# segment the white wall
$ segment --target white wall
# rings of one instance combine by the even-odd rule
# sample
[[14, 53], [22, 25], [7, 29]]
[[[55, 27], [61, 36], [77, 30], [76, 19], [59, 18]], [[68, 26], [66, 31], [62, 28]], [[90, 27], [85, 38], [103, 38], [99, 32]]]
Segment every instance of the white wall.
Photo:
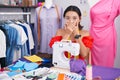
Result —
[[115, 62], [115, 67], [120, 68], [120, 16], [118, 16], [115, 21], [116, 28], [117, 34], [117, 52]]

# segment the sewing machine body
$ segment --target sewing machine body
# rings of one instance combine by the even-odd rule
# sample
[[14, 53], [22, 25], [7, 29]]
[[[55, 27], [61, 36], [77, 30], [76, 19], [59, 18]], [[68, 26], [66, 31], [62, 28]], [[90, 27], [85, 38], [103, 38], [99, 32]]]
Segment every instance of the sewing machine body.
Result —
[[80, 46], [79, 43], [73, 43], [70, 41], [63, 41], [59, 42], [55, 42], [52, 47], [53, 47], [53, 59], [52, 64], [53, 62], [54, 67], [67, 68], [69, 69], [70, 68], [69, 63], [70, 59], [66, 58], [64, 54], [64, 51], [67, 51], [71, 53], [71, 55], [77, 56], [78, 55], [79, 55]]

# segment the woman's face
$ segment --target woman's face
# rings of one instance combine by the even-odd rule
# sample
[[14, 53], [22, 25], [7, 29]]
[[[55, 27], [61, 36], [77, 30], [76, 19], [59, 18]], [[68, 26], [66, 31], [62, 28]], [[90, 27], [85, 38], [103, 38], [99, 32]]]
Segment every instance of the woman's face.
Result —
[[78, 14], [76, 12], [72, 11], [68, 11], [65, 15], [65, 23], [75, 23], [75, 24], [79, 22], [80, 22], [80, 18]]

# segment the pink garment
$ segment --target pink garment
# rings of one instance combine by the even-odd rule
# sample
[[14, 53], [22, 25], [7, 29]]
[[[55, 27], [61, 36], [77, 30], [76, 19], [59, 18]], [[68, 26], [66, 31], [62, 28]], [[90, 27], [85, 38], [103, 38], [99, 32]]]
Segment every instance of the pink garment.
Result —
[[114, 22], [115, 18], [120, 14], [120, 0], [100, 0], [99, 2], [92, 7], [90, 11], [91, 23], [90, 33], [93, 38], [94, 38], [93, 47], [91, 50], [92, 56], [92, 63], [93, 65], [97, 65], [109, 67], [113, 67], [114, 63], [114, 61], [116, 53], [116, 40], [117, 40], [115, 27]]

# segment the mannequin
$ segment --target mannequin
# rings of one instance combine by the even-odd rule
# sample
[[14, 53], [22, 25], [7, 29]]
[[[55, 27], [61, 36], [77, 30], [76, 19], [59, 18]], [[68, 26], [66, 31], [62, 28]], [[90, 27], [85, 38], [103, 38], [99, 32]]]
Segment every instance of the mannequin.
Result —
[[90, 17], [91, 19], [90, 34], [93, 38], [94, 39], [93, 46], [91, 49], [91, 54], [92, 58], [91, 58], [93, 66], [94, 65], [98, 65], [108, 67], [114, 67], [114, 61], [116, 56], [117, 38], [114, 21], [115, 21], [115, 19], [119, 14], [120, 16], [120, 0], [96, 0], [92, 1], [88, 0], [88, 4], [90, 5]]
[[45, 3], [44, 4], [48, 10], [53, 4], [53, 0], [45, 0]]
[[94, 5], [100, 1], [101, 0], [95, 0], [91, 1], [93, 0], [88, 0], [88, 5], [89, 3], [90, 8], [94, 6]]
[[45, 0], [45, 1], [44, 5], [36, 8], [35, 13], [35, 24], [34, 35], [35, 39], [34, 37], [35, 47], [35, 53], [39, 53], [37, 52], [43, 53], [47, 53], [52, 54], [52, 48], [49, 47], [49, 42], [51, 39], [56, 33], [57, 29], [61, 28], [62, 26], [62, 11], [63, 13], [62, 9], [63, 11], [62, 7], [59, 6], [53, 3], [53, 0]]

